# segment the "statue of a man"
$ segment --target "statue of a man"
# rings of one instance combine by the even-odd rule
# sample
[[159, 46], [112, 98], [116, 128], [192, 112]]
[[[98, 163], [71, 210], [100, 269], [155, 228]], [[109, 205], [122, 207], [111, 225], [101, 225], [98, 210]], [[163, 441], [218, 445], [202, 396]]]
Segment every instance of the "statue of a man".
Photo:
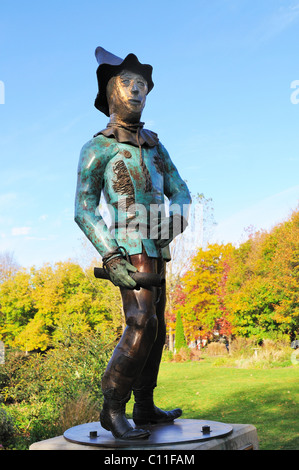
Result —
[[[154, 86], [152, 79], [152, 66], [140, 63], [135, 54], [129, 54], [124, 60], [99, 47], [95, 50], [98, 64], [97, 74], [99, 90], [95, 102], [95, 107], [110, 118], [107, 128], [98, 133], [82, 149], [79, 163], [75, 215], [76, 222], [101, 255], [105, 269], [114, 285], [120, 287], [126, 323], [126, 327], [102, 378], [104, 401], [100, 416], [101, 425], [119, 439], [141, 439], [149, 436], [149, 430], [133, 428], [125, 416], [125, 408], [133, 390], [135, 399], [133, 419], [137, 426], [148, 424], [171, 422], [182, 414], [179, 408], [169, 411], [164, 411], [155, 406], [153, 399], [166, 333], [164, 314], [166, 299], [165, 287], [138, 288], [129, 273], [136, 272], [165, 274], [165, 262], [170, 260], [169, 244], [177, 234], [182, 232], [187, 224], [184, 210], [191, 202], [189, 191], [155, 132], [144, 129], [140, 120], [147, 96]], [[100, 198], [103, 193], [114, 222], [109, 229], [98, 210]], [[163, 211], [165, 194], [169, 200], [170, 209], [167, 217]]]

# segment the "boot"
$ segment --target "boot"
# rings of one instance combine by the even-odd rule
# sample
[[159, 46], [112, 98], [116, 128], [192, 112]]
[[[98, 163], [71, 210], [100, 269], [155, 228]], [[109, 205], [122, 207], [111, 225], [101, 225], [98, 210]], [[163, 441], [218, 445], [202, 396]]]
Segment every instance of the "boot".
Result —
[[134, 429], [130, 424], [125, 415], [125, 408], [126, 404], [130, 398], [130, 394], [121, 399], [116, 394], [115, 390], [111, 389], [104, 393], [104, 402], [102, 410], [100, 414], [100, 421], [103, 428], [112, 432], [113, 436], [118, 439], [128, 440], [137, 439], [144, 439], [149, 437], [150, 433], [149, 431], [141, 429]]
[[135, 402], [133, 410], [133, 420], [136, 425], [147, 424], [159, 424], [171, 422], [182, 415], [182, 410], [178, 408], [168, 411], [161, 410], [161, 409], [155, 406], [153, 399], [153, 388], [148, 388], [144, 387], [144, 388], [137, 390], [133, 390], [135, 399]]

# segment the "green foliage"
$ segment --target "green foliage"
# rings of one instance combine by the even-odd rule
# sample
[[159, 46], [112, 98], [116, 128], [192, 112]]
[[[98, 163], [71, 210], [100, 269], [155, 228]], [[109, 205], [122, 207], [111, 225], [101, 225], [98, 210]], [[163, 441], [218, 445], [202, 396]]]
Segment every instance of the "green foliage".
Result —
[[91, 409], [94, 405], [100, 410], [102, 400], [101, 379], [115, 343], [107, 344], [98, 333], [89, 333], [84, 335], [73, 336], [68, 346], [62, 343], [57, 344], [55, 349], [49, 349], [44, 355], [36, 353], [28, 355], [13, 350], [8, 352], [6, 356], [6, 364], [1, 366], [0, 385], [0, 392], [5, 404], [14, 418], [19, 431], [18, 440], [26, 444], [57, 435], [57, 431], [61, 433], [61, 417], [65, 415], [65, 409], [72, 403], [79, 402], [84, 395], [84, 400]]
[[180, 311], [178, 310], [176, 318], [176, 322], [175, 339], [175, 349], [178, 353], [181, 349], [181, 348], [185, 348], [187, 345], [184, 334], [183, 324], [181, 316]]
[[106, 366], [113, 344], [106, 345], [98, 334], [89, 333], [72, 338], [71, 344], [67, 347], [62, 343], [42, 354], [36, 353], [29, 355], [21, 354], [17, 351], [11, 351], [7, 354], [6, 363], [2, 367], [1, 379], [2, 387], [1, 393], [5, 402], [15, 403], [39, 401], [51, 403], [56, 406], [76, 397], [80, 393], [87, 391], [96, 399], [101, 399], [101, 389], [100, 384], [101, 376]]

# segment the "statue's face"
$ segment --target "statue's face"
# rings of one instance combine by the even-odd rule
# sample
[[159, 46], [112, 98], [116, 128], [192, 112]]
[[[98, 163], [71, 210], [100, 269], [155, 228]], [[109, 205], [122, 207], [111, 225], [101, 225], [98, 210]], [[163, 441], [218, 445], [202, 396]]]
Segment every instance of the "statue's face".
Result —
[[109, 82], [107, 88], [107, 95], [110, 115], [115, 113], [121, 118], [125, 120], [126, 119], [138, 118], [139, 119], [144, 108], [148, 91], [148, 86], [146, 81], [140, 74], [125, 70], [118, 75], [112, 78]]

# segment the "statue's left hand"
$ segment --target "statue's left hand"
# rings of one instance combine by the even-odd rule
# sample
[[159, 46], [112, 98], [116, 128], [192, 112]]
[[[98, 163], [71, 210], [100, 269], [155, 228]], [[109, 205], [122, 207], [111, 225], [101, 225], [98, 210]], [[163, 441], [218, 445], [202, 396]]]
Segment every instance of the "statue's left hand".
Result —
[[137, 268], [132, 265], [124, 259], [117, 257], [119, 258], [114, 258], [110, 261], [108, 261], [106, 265], [106, 269], [108, 272], [109, 277], [113, 284], [116, 286], [134, 289], [136, 287], [136, 283], [129, 274], [129, 272], [137, 272]]

